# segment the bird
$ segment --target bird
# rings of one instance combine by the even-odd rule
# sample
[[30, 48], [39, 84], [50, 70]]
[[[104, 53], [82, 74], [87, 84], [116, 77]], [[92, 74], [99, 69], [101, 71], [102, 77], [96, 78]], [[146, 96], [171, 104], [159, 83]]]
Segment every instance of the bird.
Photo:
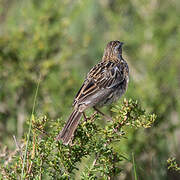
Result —
[[99, 112], [98, 108], [112, 103], [118, 100], [126, 91], [128, 86], [129, 78], [129, 68], [127, 62], [123, 59], [122, 54], [122, 47], [124, 43], [117, 40], [108, 42], [103, 55], [101, 61], [92, 68], [87, 75], [81, 87], [77, 93], [74, 100], [73, 105], [73, 110], [68, 120], [62, 130], [56, 138], [57, 141], [61, 140], [64, 145], [68, 145], [71, 141], [74, 135], [74, 133], [77, 128], [81, 118], [87, 108], [93, 108]]

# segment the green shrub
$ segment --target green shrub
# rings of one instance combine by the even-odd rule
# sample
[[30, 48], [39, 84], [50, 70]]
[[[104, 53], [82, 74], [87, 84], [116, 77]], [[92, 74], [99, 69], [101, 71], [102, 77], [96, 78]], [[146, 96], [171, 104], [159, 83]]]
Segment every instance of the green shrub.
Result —
[[[117, 105], [112, 108], [113, 118], [111, 122], [106, 122], [103, 126], [97, 123], [97, 121], [103, 121], [103, 117], [99, 116], [96, 112], [85, 120], [83, 118], [75, 134], [75, 135], [71, 145], [65, 146], [61, 142], [54, 141], [59, 131], [60, 120], [54, 121], [50, 120], [45, 117], [37, 118], [32, 117], [31, 121], [32, 125], [32, 132], [28, 142], [27, 151], [25, 154], [25, 147], [27, 143], [27, 139], [24, 139], [23, 143], [23, 147], [18, 150], [9, 161], [4, 161], [4, 165], [1, 169], [3, 179], [19, 179], [20, 177], [24, 179], [39, 179], [43, 178], [48, 179], [63, 179], [79, 177], [81, 179], [95, 179], [99, 178], [108, 179], [117, 176], [122, 170], [121, 161], [130, 161], [122, 154], [116, 150], [113, 146], [117, 145], [121, 145], [121, 139], [129, 136], [126, 127], [134, 128], [142, 132], [142, 128], [147, 128], [151, 127], [155, 120], [155, 115], [147, 114], [136, 101], [128, 100], [124, 99], [122, 106]], [[80, 167], [82, 160], [87, 162], [83, 163], [84, 167]], [[27, 157], [23, 162], [23, 155]], [[52, 129], [47, 132], [48, 128]]]

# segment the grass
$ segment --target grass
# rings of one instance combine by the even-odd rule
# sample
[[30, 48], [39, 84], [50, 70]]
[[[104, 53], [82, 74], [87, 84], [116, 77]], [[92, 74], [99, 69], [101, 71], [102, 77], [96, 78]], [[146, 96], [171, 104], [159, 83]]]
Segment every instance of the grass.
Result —
[[34, 120], [34, 116], [36, 101], [39, 88], [41, 78], [41, 74], [38, 81], [34, 97], [32, 110], [31, 114], [29, 127], [27, 137], [27, 141], [25, 150], [23, 158], [23, 164], [21, 174], [21, 180], [23, 180], [24, 176], [25, 176], [24, 173], [24, 169], [26, 161], [27, 153], [28, 146], [29, 142], [30, 135], [32, 127], [32, 121]]
[[137, 180], [138, 180], [137, 175], [136, 169], [136, 165], [134, 155], [133, 151], [132, 153], [132, 157], [133, 165], [134, 179]]

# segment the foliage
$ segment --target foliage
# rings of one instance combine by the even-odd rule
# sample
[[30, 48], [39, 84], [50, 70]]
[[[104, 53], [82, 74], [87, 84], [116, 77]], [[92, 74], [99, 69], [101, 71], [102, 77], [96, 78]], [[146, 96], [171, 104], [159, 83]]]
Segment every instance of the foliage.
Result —
[[[113, 144], [121, 143], [121, 139], [127, 137], [127, 132], [123, 129], [129, 125], [131, 128], [136, 127], [136, 129], [143, 128], [150, 128], [155, 119], [155, 115], [148, 114], [139, 106], [137, 102], [130, 100], [129, 101], [125, 99], [121, 106], [116, 105], [113, 109], [114, 115], [112, 121], [108, 122], [103, 126], [97, 123], [97, 119], [104, 120], [96, 112], [82, 121], [79, 126], [75, 134], [75, 136], [71, 144], [71, 145], [66, 146], [61, 143], [54, 140], [59, 130], [58, 126], [59, 122], [51, 121], [45, 117], [34, 119], [32, 119], [32, 135], [28, 144], [27, 159], [25, 164], [24, 179], [40, 179], [44, 177], [54, 179], [66, 179], [75, 177], [78, 171], [81, 179], [94, 179], [98, 178], [108, 179], [117, 176], [121, 171], [120, 162], [126, 159], [124, 156], [113, 148]], [[19, 150], [15, 157], [12, 157], [12, 160], [8, 162], [4, 162], [4, 166], [1, 170], [3, 180], [4, 179], [19, 179], [21, 176], [21, 172], [23, 164], [23, 155], [25, 150], [24, 146], [23, 148], [19, 148]], [[87, 163], [85, 167], [79, 171], [78, 165], [82, 160], [84, 158], [89, 159], [90, 163]], [[51, 127], [51, 132], [47, 134], [46, 129]], [[26, 144], [28, 140], [24, 139], [24, 144]], [[90, 157], [94, 157], [93, 162]]]
[[180, 174], [180, 168], [177, 163], [175, 158], [172, 157], [167, 160], [168, 169], [179, 172]]

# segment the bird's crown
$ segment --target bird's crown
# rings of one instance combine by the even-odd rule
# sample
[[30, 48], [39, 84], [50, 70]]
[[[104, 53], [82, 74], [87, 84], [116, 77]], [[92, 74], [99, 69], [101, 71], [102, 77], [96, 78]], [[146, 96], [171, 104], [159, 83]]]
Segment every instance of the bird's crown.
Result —
[[102, 60], [106, 61], [105, 60], [117, 59], [115, 58], [121, 59], [122, 57], [122, 46], [124, 43], [117, 40], [113, 41], [110, 41], [107, 45], [104, 51], [104, 54]]

